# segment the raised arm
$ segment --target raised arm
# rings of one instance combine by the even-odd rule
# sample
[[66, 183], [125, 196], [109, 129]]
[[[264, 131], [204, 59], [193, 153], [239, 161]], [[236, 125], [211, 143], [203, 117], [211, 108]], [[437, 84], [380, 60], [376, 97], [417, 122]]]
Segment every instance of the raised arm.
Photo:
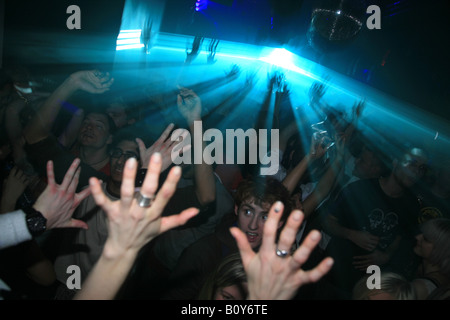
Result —
[[7, 178], [3, 183], [2, 194], [0, 202], [0, 214], [10, 212], [15, 210], [17, 201], [26, 188], [30, 182], [30, 177], [27, 176], [21, 169], [16, 166], [14, 166], [11, 170]]
[[313, 136], [311, 139], [311, 144], [310, 149], [308, 153], [291, 171], [284, 179], [282, 183], [288, 190], [292, 194], [302, 177], [305, 173], [312, 162], [313, 161], [320, 158], [325, 154], [327, 150], [329, 145], [325, 145], [327, 139], [324, 137], [319, 140]]
[[[164, 208], [174, 193], [182, 171], [178, 166], [171, 169], [167, 178], [160, 190], [155, 197], [162, 163], [160, 154], [156, 153], [152, 156], [148, 171], [138, 197], [135, 197], [134, 187], [137, 165], [137, 161], [132, 157], [125, 163], [120, 200], [112, 201], [103, 193], [100, 183], [96, 178], [91, 178], [90, 187], [96, 203], [108, 214], [108, 237], [101, 256], [86, 280], [81, 290], [76, 294], [75, 299], [92, 299], [101, 300], [114, 298], [128, 274], [135, 260], [140, 249], [147, 243], [165, 231], [184, 224], [192, 217], [198, 213], [198, 209], [192, 208], [187, 209], [179, 214], [166, 217], [161, 217]], [[153, 199], [147, 206], [142, 199]]]
[[69, 77], [54, 91], [37, 112], [37, 113], [24, 130], [24, 137], [29, 144], [32, 144], [46, 138], [49, 134], [53, 124], [61, 108], [62, 104], [76, 92], [80, 90], [94, 94], [100, 94], [108, 91], [114, 80], [107, 74], [103, 74], [95, 70], [89, 71], [81, 71], [74, 73]]
[[64, 177], [63, 182], [59, 185], [55, 183], [53, 169], [53, 163], [49, 160], [47, 167], [48, 184], [45, 190], [39, 197], [33, 206], [34, 212], [26, 214], [21, 210], [6, 213], [0, 215], [0, 248], [4, 248], [10, 246], [29, 240], [33, 237], [39, 235], [46, 230], [54, 228], [87, 228], [87, 224], [81, 220], [77, 220], [72, 218], [73, 213], [76, 208], [90, 193], [90, 189], [86, 189], [79, 193], [75, 193], [80, 172], [79, 164], [81, 160], [75, 159]]
[[335, 159], [321, 178], [312, 193], [305, 199], [303, 203], [303, 207], [304, 213], [307, 219], [328, 195], [334, 186], [338, 176], [344, 166], [345, 156], [345, 140], [347, 140], [343, 137], [336, 140], [336, 146], [337, 150]]
[[[186, 120], [188, 124], [191, 135], [192, 146], [194, 149], [198, 148], [198, 144], [201, 144], [202, 155], [205, 147], [205, 144], [203, 140], [203, 132], [201, 132], [201, 138], [198, 142], [194, 134], [194, 123], [202, 121], [201, 115], [202, 109], [201, 100], [192, 90], [181, 88], [180, 92], [177, 97], [177, 102], [178, 108]], [[197, 197], [201, 205], [207, 205], [214, 201], [216, 196], [215, 187], [215, 179], [211, 165], [207, 164], [203, 158], [200, 164], [194, 164], [195, 188]]]
[[[172, 160], [171, 155], [173, 150], [177, 145], [177, 139], [181, 137], [184, 140], [189, 132], [186, 130], [178, 130], [176, 134], [175, 133], [172, 140], [171, 133], [174, 128], [174, 124], [169, 124], [158, 139], [148, 148], [147, 148], [142, 140], [138, 138], [136, 140], [139, 146], [140, 156], [142, 164], [141, 169], [147, 169], [150, 162], [151, 156], [155, 153], [160, 153], [162, 160], [162, 167], [161, 171], [163, 172], [172, 165]], [[186, 152], [190, 150], [191, 146], [192, 145], [188, 144], [183, 147], [182, 152]]]

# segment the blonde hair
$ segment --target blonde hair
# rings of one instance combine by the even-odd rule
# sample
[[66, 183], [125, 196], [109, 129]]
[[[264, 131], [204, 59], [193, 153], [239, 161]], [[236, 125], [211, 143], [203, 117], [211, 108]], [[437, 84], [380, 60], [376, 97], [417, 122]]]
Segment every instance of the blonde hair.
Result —
[[402, 275], [396, 273], [390, 272], [381, 272], [380, 277], [380, 285], [381, 289], [369, 289], [367, 286], [367, 280], [372, 275], [367, 275], [362, 278], [355, 284], [352, 295], [352, 300], [369, 300], [369, 297], [376, 293], [387, 293], [391, 295], [395, 300], [416, 300], [416, 295], [414, 289], [411, 283], [406, 280]]
[[433, 248], [430, 255], [429, 260], [432, 264], [439, 266], [441, 273], [446, 276], [450, 278], [450, 219], [446, 218], [437, 218], [426, 221], [422, 226], [422, 232], [425, 237], [429, 241], [433, 244]]
[[216, 293], [218, 289], [223, 288], [234, 285], [237, 285], [242, 291], [243, 289], [242, 284], [247, 281], [246, 274], [242, 264], [241, 258], [239, 253], [234, 253], [224, 258], [214, 271], [208, 277], [199, 293], [198, 300], [214, 300]]

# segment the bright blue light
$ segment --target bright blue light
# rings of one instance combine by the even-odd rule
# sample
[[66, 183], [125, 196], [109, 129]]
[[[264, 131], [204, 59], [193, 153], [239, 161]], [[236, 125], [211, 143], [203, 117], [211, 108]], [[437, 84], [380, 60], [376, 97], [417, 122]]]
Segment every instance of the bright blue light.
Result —
[[118, 46], [116, 47], [116, 51], [132, 49], [141, 48], [145, 47], [144, 46], [144, 44], [132, 44], [128, 45], [124, 45]]
[[141, 30], [139, 29], [136, 29], [132, 30], [121, 30], [117, 39], [122, 39], [139, 38], [141, 35]]
[[136, 29], [132, 30], [121, 30], [119, 34], [116, 42], [117, 46], [116, 47], [116, 51], [131, 49], [140, 48], [144, 47], [144, 45], [142, 44], [140, 39], [141, 35], [141, 30], [139, 29]]
[[301, 74], [313, 79], [317, 78], [315, 75], [296, 65], [296, 60], [298, 60], [298, 57], [284, 48], [278, 48], [272, 50], [268, 56], [264, 56], [259, 58], [259, 60], [282, 68], [291, 71]]
[[277, 66], [284, 67], [282, 68], [289, 66], [289, 67], [293, 65], [293, 54], [285, 49], [283, 48], [277, 48], [272, 51], [269, 55], [270, 56], [259, 58], [263, 61]]
[[135, 44], [139, 44], [140, 42], [140, 38], [132, 38], [128, 39], [118, 39], [116, 42], [117, 45]]

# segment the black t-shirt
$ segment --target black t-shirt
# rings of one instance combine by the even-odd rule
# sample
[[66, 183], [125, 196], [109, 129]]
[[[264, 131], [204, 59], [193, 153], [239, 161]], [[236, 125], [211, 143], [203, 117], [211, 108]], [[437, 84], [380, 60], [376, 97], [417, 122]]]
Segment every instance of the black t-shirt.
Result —
[[380, 238], [377, 249], [384, 250], [389, 247], [398, 235], [412, 237], [415, 233], [415, 226], [419, 209], [419, 204], [417, 198], [411, 193], [406, 193], [401, 197], [397, 198], [393, 198], [386, 195], [381, 188], [378, 179], [366, 179], [357, 181], [348, 185], [341, 193], [337, 200], [330, 207], [330, 213], [337, 218], [340, 224], [344, 227], [355, 230], [366, 231]]
[[419, 193], [418, 197], [420, 204], [420, 211], [418, 219], [418, 224], [422, 224], [427, 221], [432, 219], [439, 218], [450, 218], [450, 197], [446, 198], [442, 198], [435, 195], [429, 190], [424, 190]]
[[[25, 144], [24, 148], [27, 153], [29, 160], [41, 177], [46, 178], [46, 165], [48, 160], [53, 160], [54, 164], [55, 183], [62, 183], [64, 176], [75, 158], [75, 156], [61, 146], [53, 136], [50, 136], [34, 144]], [[78, 186], [77, 187], [77, 193], [85, 187], [89, 185], [89, 177], [96, 177], [105, 181], [108, 177], [102, 172], [97, 170], [82, 162], [80, 164], [81, 169]]]

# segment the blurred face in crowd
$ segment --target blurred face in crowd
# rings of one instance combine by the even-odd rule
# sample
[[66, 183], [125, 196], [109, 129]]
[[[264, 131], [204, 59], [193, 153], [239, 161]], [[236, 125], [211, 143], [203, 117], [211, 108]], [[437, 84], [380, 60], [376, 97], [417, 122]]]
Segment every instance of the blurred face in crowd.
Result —
[[214, 300], [245, 300], [246, 298], [246, 294], [247, 293], [242, 290], [243, 288], [246, 292], [247, 291], [247, 283], [243, 283], [241, 287], [237, 285], [233, 285], [222, 288], [218, 288], [215, 294]]
[[111, 179], [116, 182], [122, 182], [123, 171], [125, 163], [128, 159], [133, 157], [139, 161], [139, 149], [137, 144], [135, 141], [123, 140], [116, 145], [111, 151], [110, 155], [111, 169]]
[[128, 117], [126, 111], [126, 106], [122, 104], [117, 102], [118, 103], [112, 103], [106, 110], [106, 111], [113, 120], [117, 128], [121, 128], [129, 124]]
[[92, 113], [87, 115], [83, 121], [79, 136], [79, 141], [81, 145], [90, 147], [99, 148], [99, 149], [112, 142], [112, 136], [110, 133], [110, 129], [108, 119], [106, 115], [96, 113]]
[[302, 189], [300, 188], [296, 190], [295, 190], [292, 196], [291, 195], [291, 199], [295, 209], [302, 210], [303, 210], [302, 195]]
[[362, 179], [373, 178], [378, 178], [381, 174], [381, 167], [380, 162], [377, 158], [375, 154], [371, 151], [365, 148], [364, 148], [359, 156], [355, 160], [355, 165], [353, 171], [353, 175], [357, 177]]
[[428, 160], [423, 150], [415, 148], [403, 156], [400, 162], [399, 161], [394, 170], [394, 174], [398, 182], [405, 187], [411, 187], [417, 183], [424, 175], [426, 171], [426, 164]]
[[419, 257], [426, 258], [424, 259], [429, 258], [433, 249], [433, 244], [429, 239], [424, 236], [424, 234], [420, 234], [416, 236], [417, 242], [415, 248], [414, 246], [414, 251]]
[[264, 224], [267, 219], [271, 204], [267, 203], [262, 203], [261, 206], [256, 204], [253, 198], [246, 201], [243, 201], [240, 206], [235, 208], [235, 212], [237, 216], [238, 227], [245, 233], [250, 244], [253, 249], [257, 248], [261, 245], [262, 241], [263, 232]]

